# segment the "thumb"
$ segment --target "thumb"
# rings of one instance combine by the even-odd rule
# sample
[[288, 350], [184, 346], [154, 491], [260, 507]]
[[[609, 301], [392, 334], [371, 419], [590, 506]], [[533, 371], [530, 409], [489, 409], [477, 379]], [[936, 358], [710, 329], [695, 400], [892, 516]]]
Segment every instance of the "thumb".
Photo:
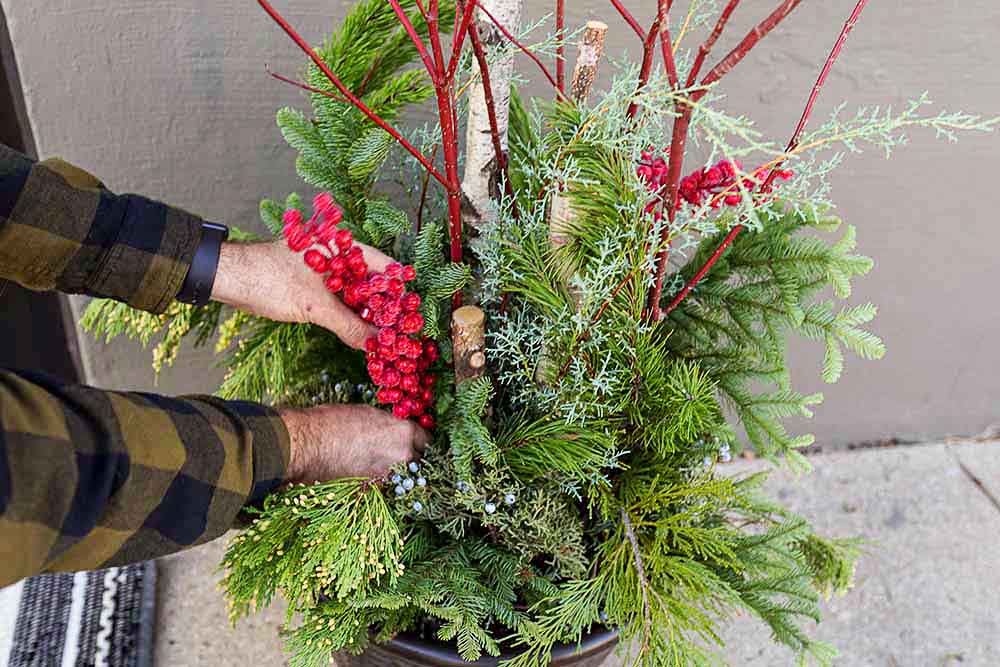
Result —
[[352, 348], [362, 350], [367, 339], [377, 334], [377, 328], [364, 321], [338, 298], [331, 295], [328, 307], [324, 308], [315, 315], [314, 323], [327, 329], [332, 332], [344, 343]]
[[413, 424], [413, 433], [412, 442], [414, 447], [419, 453], [423, 453], [430, 441], [430, 437], [427, 431], [422, 428], [417, 424]]

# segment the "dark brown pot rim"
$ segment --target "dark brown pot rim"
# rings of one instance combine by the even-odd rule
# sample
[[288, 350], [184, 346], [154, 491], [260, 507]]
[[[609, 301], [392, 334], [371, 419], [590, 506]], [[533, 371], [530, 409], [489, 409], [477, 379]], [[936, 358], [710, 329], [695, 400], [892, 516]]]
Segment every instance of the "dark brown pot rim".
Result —
[[[382, 650], [419, 662], [436, 667], [495, 667], [502, 661], [515, 657], [520, 652], [513, 650], [503, 651], [499, 657], [485, 656], [474, 662], [469, 662], [462, 659], [453, 646], [440, 642], [425, 639], [412, 635], [403, 634], [381, 646]], [[613, 630], [602, 630], [586, 634], [579, 644], [559, 645], [553, 647], [551, 665], [570, 664], [613, 648], [618, 643], [618, 632]]]

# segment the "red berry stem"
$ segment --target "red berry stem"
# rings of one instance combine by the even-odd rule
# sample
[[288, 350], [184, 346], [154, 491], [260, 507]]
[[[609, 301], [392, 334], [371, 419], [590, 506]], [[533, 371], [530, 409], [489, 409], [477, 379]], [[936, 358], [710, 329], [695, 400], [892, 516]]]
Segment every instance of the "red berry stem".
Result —
[[[417, 293], [406, 291], [406, 284], [417, 278], [414, 267], [392, 262], [382, 273], [370, 271], [360, 246], [355, 245], [350, 230], [338, 227], [344, 216], [329, 193], [321, 193], [314, 198], [314, 216], [306, 223], [298, 209], [289, 209], [284, 214], [284, 235], [289, 248], [294, 252], [303, 252], [303, 261], [324, 279], [325, 286], [366, 321], [378, 327], [378, 333], [367, 340], [365, 346], [369, 376], [378, 389], [375, 396], [378, 402], [392, 406], [393, 415], [401, 419], [415, 418], [425, 429], [434, 427], [434, 418], [430, 413], [435, 401], [434, 387], [435, 377], [429, 368], [440, 358], [437, 344], [419, 335], [426, 323], [419, 311], [421, 299]], [[314, 246], [326, 249], [326, 255]]]

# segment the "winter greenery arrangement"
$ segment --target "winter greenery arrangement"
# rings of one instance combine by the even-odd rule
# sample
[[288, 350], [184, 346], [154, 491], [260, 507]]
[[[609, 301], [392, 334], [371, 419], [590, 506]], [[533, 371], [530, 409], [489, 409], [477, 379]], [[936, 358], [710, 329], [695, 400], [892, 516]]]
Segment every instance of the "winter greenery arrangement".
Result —
[[[862, 327], [875, 316], [875, 306], [838, 307], [872, 260], [855, 253], [855, 231], [834, 217], [826, 179], [845, 153], [867, 146], [892, 150], [911, 126], [925, 126], [950, 139], [959, 130], [991, 130], [995, 122], [956, 112], [926, 116], [923, 96], [899, 112], [869, 107], [806, 129], [814, 101], [865, 3], [858, 1], [820, 74], [798, 126], [784, 148], [762, 137], [750, 120], [725, 113], [717, 83], [800, 4], [785, 0], [712, 67], [713, 49], [740, 1], [692, 0], [685, 9], [662, 0], [652, 25], [642, 26], [618, 0], [610, 5], [642, 43], [642, 62], [614, 65], [609, 90], [591, 93], [607, 26], [594, 22], [569, 35], [557, 0], [554, 27], [519, 27], [520, 0], [361, 0], [322, 47], [312, 49], [266, 0], [258, 2], [311, 58], [304, 82], [273, 74], [310, 92], [312, 110], [281, 109], [277, 119], [306, 183], [323, 192], [311, 212], [298, 195], [261, 204], [263, 222], [322, 275], [330, 289], [383, 329], [364, 357], [316, 326], [275, 323], [241, 313], [176, 305], [162, 318], [95, 301], [84, 323], [106, 337], [125, 333], [146, 343], [162, 332], [153, 360], [157, 368], [174, 360], [182, 338], [214, 339], [228, 371], [220, 396], [296, 405], [366, 399], [435, 429], [426, 457], [382, 480], [347, 479], [279, 492], [227, 552], [224, 585], [236, 617], [268, 604], [279, 591], [289, 602], [288, 644], [294, 666], [326, 665], [332, 651], [358, 651], [408, 630], [452, 642], [467, 661], [517, 648], [509, 667], [546, 665], [552, 648], [601, 627], [616, 628], [631, 659], [652, 666], [713, 664], [726, 618], [749, 611], [806, 662], [829, 663], [834, 650], [810, 638], [802, 624], [820, 619], [820, 597], [850, 587], [857, 541], [819, 537], [806, 521], [762, 495], [763, 474], [735, 478], [717, 469], [746, 443], [761, 457], [804, 471], [810, 436], [788, 434], [781, 420], [809, 412], [822, 399], [791, 388], [784, 347], [793, 334], [816, 340], [826, 348], [821, 377], [834, 383], [842, 372], [844, 349], [871, 360], [883, 355], [882, 341]], [[516, 93], [513, 61], [519, 52], [532, 58], [555, 90], [550, 100], [524, 100]], [[406, 264], [376, 276], [350, 258], [352, 238], [394, 253]], [[433, 98], [439, 114], [434, 126], [403, 131], [405, 109]], [[564, 65], [569, 42], [582, 45], [569, 86]], [[555, 76], [542, 62], [555, 59]]]

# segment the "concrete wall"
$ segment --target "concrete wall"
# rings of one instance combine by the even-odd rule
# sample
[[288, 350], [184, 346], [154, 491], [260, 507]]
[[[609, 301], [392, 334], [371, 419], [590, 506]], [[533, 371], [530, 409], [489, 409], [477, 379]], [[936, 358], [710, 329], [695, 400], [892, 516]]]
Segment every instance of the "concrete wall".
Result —
[[[299, 100], [297, 92], [267, 79], [264, 64], [291, 74], [301, 68], [302, 57], [251, 0], [198, 1], [122, 0], [82, 3], [75, 0], [0, 0], [8, 18], [39, 151], [42, 156], [60, 155], [100, 173], [110, 187], [160, 197], [219, 221], [253, 227], [258, 198], [299, 188], [290, 152], [276, 131], [272, 115], [279, 106]], [[1000, 329], [994, 249], [1000, 235], [995, 212], [996, 175], [1000, 170], [1000, 137], [970, 137], [953, 146], [920, 134], [889, 163], [874, 154], [851, 158], [833, 181], [843, 217], [858, 226], [861, 249], [879, 260], [875, 272], [857, 286], [857, 298], [879, 302], [882, 311], [875, 327], [890, 349], [881, 363], [850, 361], [843, 381], [831, 389], [812, 379], [822, 356], [814, 345], [795, 347], [805, 390], [826, 389], [828, 399], [811, 424], [822, 443], [841, 443], [895, 436], [914, 438], [978, 432], [1000, 417], [1000, 348], [994, 342]], [[819, 118], [844, 97], [857, 104], [899, 104], [925, 90], [947, 108], [996, 113], [1000, 108], [1000, 41], [1000, 5], [992, 0], [953, 2], [886, 0], [868, 6], [816, 110]], [[745, 61], [727, 85], [731, 109], [753, 116], [765, 132], [783, 140], [792, 128], [817, 71], [853, 4], [852, 0], [806, 1], [780, 31]], [[125, 344], [104, 348], [88, 345], [86, 355], [92, 381], [105, 386], [152, 388], [146, 355]], [[320, 38], [343, 12], [343, 0], [284, 0], [277, 3], [311, 40]], [[161, 391], [211, 390], [219, 375], [206, 370], [206, 356], [193, 356], [160, 379]], [[600, 0], [570, 2], [572, 23], [599, 16], [612, 24], [610, 54], [620, 57], [632, 38]], [[774, 1], [746, 0], [719, 52], [728, 48], [751, 21], [769, 11]], [[631, 1], [638, 15], [651, 13], [652, 0]], [[549, 4], [528, 0], [530, 14], [543, 15]]]

